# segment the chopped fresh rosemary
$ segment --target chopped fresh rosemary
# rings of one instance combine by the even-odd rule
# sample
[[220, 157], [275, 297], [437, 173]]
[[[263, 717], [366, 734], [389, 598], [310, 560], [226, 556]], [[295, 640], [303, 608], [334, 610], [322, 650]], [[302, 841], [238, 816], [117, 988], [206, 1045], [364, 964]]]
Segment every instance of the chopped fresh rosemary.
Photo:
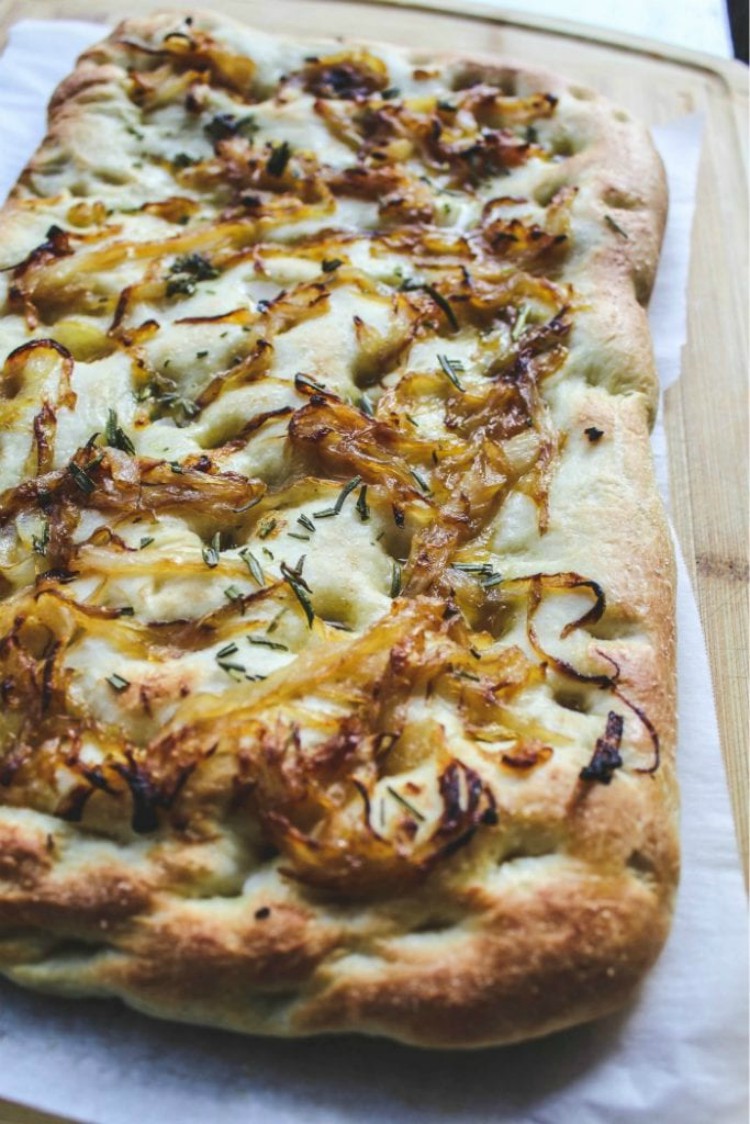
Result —
[[314, 512], [312, 516], [316, 519], [331, 518], [336, 516], [340, 513], [347, 498], [361, 483], [361, 476], [356, 476], [346, 483], [341, 490], [333, 506]]
[[275, 517], [264, 517], [258, 525], [258, 536], [262, 539], [264, 539], [270, 535], [275, 529], [277, 525], [277, 521]]
[[367, 501], [367, 486], [366, 484], [361, 487], [356, 504], [356, 510], [362, 522], [368, 521], [370, 517], [370, 510]]
[[219, 272], [204, 255], [195, 252], [190, 254], [177, 257], [170, 268], [170, 277], [167, 282], [166, 291], [168, 296], [179, 295], [192, 295], [195, 291], [198, 282], [215, 278], [219, 276]]
[[504, 577], [495, 571], [493, 567], [490, 563], [467, 563], [453, 562], [450, 567], [461, 572], [473, 575], [477, 578], [484, 589], [490, 589], [502, 583]]
[[247, 115], [237, 119], [233, 114], [225, 112], [215, 115], [204, 127], [204, 133], [214, 146], [220, 141], [236, 136], [241, 136], [250, 140], [259, 128], [252, 115]]
[[194, 400], [182, 394], [177, 389], [161, 391], [152, 396], [156, 403], [167, 407], [179, 428], [184, 428], [192, 418], [196, 417], [200, 412], [200, 408]]
[[173, 166], [178, 169], [184, 169], [193, 165], [198, 161], [195, 158], [184, 152], [178, 152], [172, 159]]
[[375, 413], [373, 405], [369, 398], [366, 394], [361, 394], [358, 405], [362, 413], [371, 418], [375, 417]]
[[68, 469], [77, 487], [85, 494], [89, 495], [95, 490], [96, 485], [87, 472], [74, 462], [72, 462], [68, 465]]
[[336, 258], [332, 259], [324, 259], [321, 264], [322, 271], [325, 273], [329, 273], [334, 272], [344, 264], [343, 260]]
[[220, 548], [221, 539], [220, 532], [216, 532], [211, 541], [211, 545], [204, 545], [202, 549], [202, 556], [205, 563], [209, 568], [215, 568], [219, 563]]
[[314, 523], [310, 520], [308, 516], [304, 514], [298, 516], [297, 522], [301, 524], [304, 528], [313, 533], [315, 532], [315, 527]]
[[289, 161], [291, 154], [291, 149], [288, 141], [283, 141], [281, 144], [273, 145], [270, 156], [267, 161], [266, 167], [269, 174], [275, 177], [279, 177], [283, 175]]
[[450, 381], [459, 391], [463, 393], [465, 389], [458, 377], [458, 372], [464, 370], [460, 361], [450, 359], [442, 354], [438, 354], [438, 360], [443, 372]]
[[130, 685], [130, 681], [129, 681], [117, 673], [113, 673], [111, 676], [107, 677], [106, 681], [113, 689], [119, 693], [127, 689]]
[[248, 643], [252, 645], [265, 647], [271, 650], [278, 651], [289, 651], [288, 647], [281, 643], [269, 640], [263, 637], [247, 636], [246, 638]]
[[223, 591], [225, 596], [229, 600], [232, 602], [236, 602], [242, 600], [243, 595], [241, 590], [236, 585], [232, 584]]
[[413, 478], [422, 492], [429, 495], [430, 491], [429, 486], [423, 476], [416, 470], [412, 468], [410, 469], [410, 473]]
[[287, 532], [288, 536], [293, 538], [296, 540], [304, 542], [310, 542], [311, 540], [310, 535], [304, 535], [291, 531]]
[[611, 215], [605, 213], [604, 219], [608, 226], [616, 233], [625, 239], [629, 240], [629, 235], [614, 219]]
[[145, 536], [140, 539], [139, 549], [143, 549], [148, 546], [155, 541], [153, 536]]
[[404, 807], [420, 822], [425, 822], [426, 817], [420, 812], [404, 797], [394, 788], [387, 784], [386, 789], [394, 799]]
[[266, 633], [270, 634], [276, 630], [282, 618], [287, 613], [287, 607], [283, 607], [275, 615], [269, 623], [266, 629]]
[[233, 513], [242, 514], [249, 510], [258, 504], [263, 497], [262, 493], [253, 498], [245, 504], [237, 508], [232, 509]]
[[32, 549], [34, 553], [44, 556], [48, 548], [50, 534], [48, 521], [44, 520], [42, 524], [42, 532], [40, 536], [32, 535]]
[[344, 485], [334, 505], [334, 513], [339, 514], [347, 498], [361, 483], [361, 476], [355, 476]]
[[234, 654], [238, 651], [238, 645], [234, 642], [230, 642], [216, 653], [216, 659], [219, 660], [225, 659]]
[[220, 660], [218, 663], [220, 668], [229, 674], [233, 678], [237, 677], [232, 673], [238, 673], [242, 678], [246, 678], [246, 670], [243, 665], [231, 662]]
[[309, 589], [300, 575], [299, 570], [295, 571], [289, 568], [285, 562], [282, 562], [280, 567], [283, 578], [289, 585], [291, 589], [301, 606], [305, 614], [309, 627], [312, 628], [314, 617], [314, 610], [310, 599], [308, 595]]
[[105, 438], [107, 445], [121, 450], [131, 455], [135, 455], [135, 448], [131, 439], [119, 425], [116, 410], [109, 408], [105, 430]]
[[400, 563], [394, 559], [392, 565], [392, 570], [390, 588], [390, 596], [393, 600], [398, 597], [402, 588], [402, 569]]
[[391, 100], [398, 97], [400, 94], [400, 89], [394, 86], [384, 89], [381, 93], [381, 97], [385, 100]]
[[245, 563], [251, 575], [258, 585], [262, 587], [265, 586], [265, 577], [262, 569], [259, 563], [252, 553], [248, 548], [244, 548], [239, 551], [240, 556]]
[[495, 571], [490, 563], [470, 563], [452, 562], [451, 568], [467, 573], [490, 575]]
[[455, 313], [448, 299], [430, 284], [423, 284], [421, 287], [434, 301], [445, 315], [451, 326], [454, 330], [458, 330], [459, 326]]

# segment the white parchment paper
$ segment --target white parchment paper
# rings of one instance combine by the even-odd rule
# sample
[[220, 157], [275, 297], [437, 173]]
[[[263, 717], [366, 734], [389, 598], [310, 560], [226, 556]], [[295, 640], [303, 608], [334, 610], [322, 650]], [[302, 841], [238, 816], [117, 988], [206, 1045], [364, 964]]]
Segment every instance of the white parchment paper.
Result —
[[[703, 637], [684, 565], [680, 563], [678, 603], [683, 872], [673, 933], [659, 961], [630, 1008], [616, 1016], [538, 1042], [510, 1048], [463, 1053], [433, 1053], [355, 1037], [285, 1042], [262, 1040], [150, 1020], [111, 1001], [65, 1001], [27, 993], [7, 983], [0, 984], [0, 1095], [94, 1124], [160, 1124], [173, 1118], [187, 1124], [218, 1120], [223, 1124], [428, 1124], [443, 1121], [461, 1124], [740, 1124], [746, 1120], [747, 1001], [745, 905]], [[69, 72], [79, 51], [102, 35], [100, 25], [25, 20], [14, 28], [0, 67], [0, 199], [43, 135], [45, 106], [54, 83]], [[690, 117], [658, 130], [657, 140], [668, 169], [672, 199], [671, 214], [652, 310], [655, 349], [665, 381], [677, 378], [685, 328], [685, 290], [701, 123]], [[662, 487], [667, 487], [663, 433], [655, 447]]]

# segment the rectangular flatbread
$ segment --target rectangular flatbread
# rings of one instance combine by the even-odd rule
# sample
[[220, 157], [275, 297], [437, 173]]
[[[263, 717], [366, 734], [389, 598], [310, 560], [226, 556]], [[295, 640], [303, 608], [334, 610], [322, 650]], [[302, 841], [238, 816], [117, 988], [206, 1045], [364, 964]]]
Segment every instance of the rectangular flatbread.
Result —
[[152, 1015], [275, 1036], [358, 1031], [431, 1047], [483, 1046], [542, 1035], [621, 1007], [658, 954], [668, 930], [677, 875], [672, 557], [648, 447], [658, 391], [644, 307], [654, 278], [667, 204], [662, 168], [644, 128], [591, 90], [512, 62], [353, 43], [282, 40], [216, 16], [167, 13], [129, 20], [85, 54], [51, 100], [48, 134], [0, 214], [0, 583], [0, 971], [22, 985], [74, 996], [113, 995]]

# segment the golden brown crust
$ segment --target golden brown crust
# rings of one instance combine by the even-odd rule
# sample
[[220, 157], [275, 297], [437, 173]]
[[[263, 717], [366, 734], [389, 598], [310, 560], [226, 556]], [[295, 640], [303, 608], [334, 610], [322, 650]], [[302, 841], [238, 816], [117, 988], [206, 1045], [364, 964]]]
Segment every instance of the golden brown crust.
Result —
[[[516, 1042], [607, 1013], [626, 1002], [666, 938], [677, 876], [674, 693], [673, 569], [667, 530], [653, 480], [647, 437], [658, 392], [644, 308], [654, 277], [666, 212], [664, 173], [644, 130], [596, 94], [516, 63], [411, 52], [409, 66], [446, 75], [454, 93], [480, 82], [518, 99], [545, 93], [558, 100], [535, 173], [522, 182], [540, 208], [568, 198], [571, 233], [564, 261], [541, 259], [554, 284], [574, 295], [562, 366], [546, 376], [540, 406], [558, 437], [550, 477], [523, 488], [463, 547], [502, 559], [504, 595], [516, 621], [505, 642], [523, 655], [495, 664], [491, 707], [520, 698], [525, 719], [555, 733], [554, 746], [524, 734], [498, 766], [477, 742], [439, 776], [443, 819], [431, 838], [415, 819], [400, 852], [343, 818], [333, 823], [352, 837], [306, 836], [317, 772], [294, 774], [280, 728], [290, 712], [312, 722], [297, 681], [335, 710], [335, 683], [348, 683], [353, 711], [382, 723], [390, 692], [426, 700], [421, 720], [402, 723], [399, 755], [440, 754], [460, 744], [452, 716], [476, 706], [485, 725], [494, 720], [490, 704], [443, 685], [456, 667], [476, 681], [462, 626], [451, 621], [453, 598], [474, 606], [472, 590], [409, 592], [355, 627], [354, 640], [316, 623], [312, 644], [287, 673], [179, 703], [149, 741], [143, 712], [186, 694], [207, 672], [166, 663], [145, 694], [128, 681], [115, 698], [127, 735], [156, 755], [153, 776], [130, 765], [101, 766], [78, 823], [65, 822], [40, 773], [19, 796], [9, 771], [0, 816], [0, 964], [22, 984], [77, 994], [114, 994], [155, 1015], [274, 1035], [357, 1031], [438, 1048]], [[118, 146], [135, 110], [123, 76], [129, 43], [153, 44], [175, 27], [176, 15], [166, 13], [124, 23], [85, 56], [52, 98], [48, 134], [0, 219], [7, 264], [16, 264], [44, 239], [50, 196], [94, 202], [93, 182], [128, 193], [139, 174], [122, 166]], [[304, 48], [279, 45], [211, 14], [196, 15], [191, 30], [216, 37], [203, 60], [211, 88], [236, 99], [250, 72], [241, 60], [250, 52], [264, 81]], [[338, 489], [354, 472], [339, 447], [327, 452], [325, 425], [304, 436], [302, 412], [329, 409], [329, 426], [345, 413], [341, 402], [317, 404], [314, 395], [297, 410], [295, 456], [302, 457], [313, 441]], [[372, 762], [344, 718], [315, 768], [337, 770], [342, 755], [373, 808]], [[220, 507], [239, 510], [231, 466], [203, 481], [186, 459], [179, 476], [194, 473], [200, 531]], [[566, 596], [565, 575], [580, 579], [573, 589], [604, 589], [607, 611], [568, 638], [563, 627], [591, 605], [574, 607], [551, 625], [544, 614]], [[104, 454], [110, 496], [120, 488], [128, 503], [167, 488], [158, 466], [142, 468], [135, 493], [120, 483], [121, 461]], [[51, 301], [43, 333], [59, 340], [60, 314], [43, 285], [14, 272], [26, 309]], [[35, 628], [55, 631], [70, 610], [50, 601], [49, 578], [37, 584]], [[18, 615], [27, 591], [10, 586], [3, 657], [20, 659]], [[304, 369], [320, 376], [334, 348], [325, 333], [305, 336]], [[547, 489], [544, 533], [524, 529], [524, 505]], [[620, 748], [625, 763], [585, 779], [594, 752]], [[178, 650], [178, 625], [161, 599], [158, 635]], [[8, 342], [15, 345], [22, 298], [11, 292], [6, 303]], [[135, 821], [146, 781], [163, 788], [140, 828]], [[86, 507], [63, 473], [44, 484]], [[426, 707], [434, 687], [421, 684], [420, 667], [433, 668], [438, 718]], [[202, 627], [221, 633], [225, 620], [215, 606]], [[374, 520], [390, 509], [370, 482]], [[66, 270], [66, 250], [50, 250], [51, 270]], [[23, 506], [17, 486], [3, 495], [14, 515]], [[301, 614], [287, 583], [279, 582], [290, 615]], [[18, 706], [6, 692], [11, 744]], [[481, 657], [501, 660], [497, 632]], [[404, 54], [377, 45], [392, 70]], [[422, 563], [410, 556], [404, 572], [414, 582]], [[400, 758], [392, 776], [414, 777]], [[344, 585], [351, 562], [344, 557], [337, 581]], [[281, 355], [286, 322], [272, 341]], [[262, 733], [254, 733], [259, 716], [272, 715]], [[121, 628], [112, 617], [95, 636]], [[491, 635], [473, 622], [470, 637]], [[274, 511], [267, 495], [257, 511]], [[456, 785], [453, 813], [446, 792]]]

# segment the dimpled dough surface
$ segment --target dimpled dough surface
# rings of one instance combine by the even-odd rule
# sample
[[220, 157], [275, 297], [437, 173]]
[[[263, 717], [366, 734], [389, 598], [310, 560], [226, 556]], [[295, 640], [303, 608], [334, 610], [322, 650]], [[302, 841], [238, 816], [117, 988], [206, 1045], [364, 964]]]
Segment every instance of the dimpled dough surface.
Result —
[[49, 133], [1, 213], [0, 688], [0, 969], [21, 984], [71, 995], [116, 995], [150, 1014], [277, 1036], [355, 1030], [435, 1047], [513, 1042], [600, 1015], [622, 1005], [660, 950], [668, 928], [677, 873], [674, 725], [672, 561], [647, 446], [657, 391], [644, 308], [653, 279], [667, 205], [661, 167], [643, 128], [591, 91], [511, 62], [401, 51], [381, 45], [284, 41], [208, 14], [163, 14], [127, 21], [85, 55], [51, 100]]

